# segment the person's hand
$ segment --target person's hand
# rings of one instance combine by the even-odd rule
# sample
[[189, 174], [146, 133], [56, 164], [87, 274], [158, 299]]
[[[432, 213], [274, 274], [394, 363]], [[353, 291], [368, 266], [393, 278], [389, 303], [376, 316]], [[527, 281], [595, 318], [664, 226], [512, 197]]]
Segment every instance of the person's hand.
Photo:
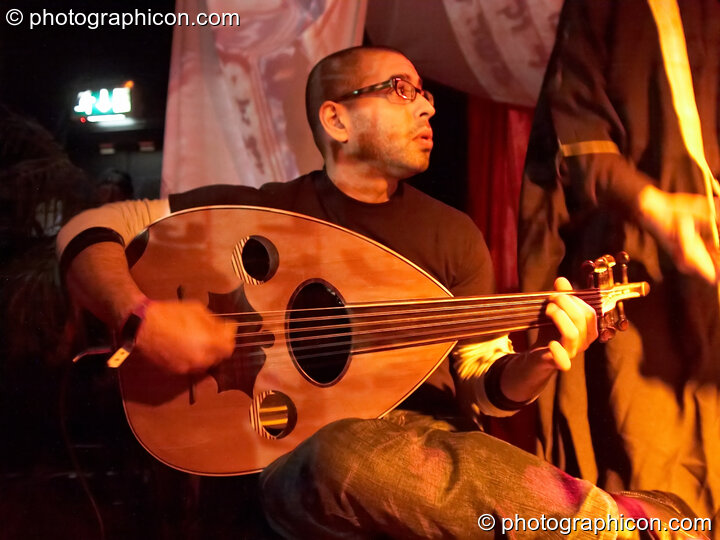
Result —
[[212, 314], [198, 301], [154, 301], [148, 307], [144, 321], [137, 335], [136, 348], [145, 358], [168, 372], [181, 374], [202, 372], [232, 355], [235, 345], [236, 325]]
[[[598, 336], [596, 313], [592, 307], [576, 296], [567, 294], [552, 295], [546, 308], [546, 315], [552, 320], [560, 338], [550, 340], [545, 347], [535, 348], [531, 351], [531, 355], [539, 355], [539, 359], [554, 369], [565, 371], [571, 368], [571, 358], [584, 351]], [[560, 277], [555, 280], [554, 287], [555, 291], [573, 291], [572, 287], [566, 278]]]
[[716, 265], [717, 255], [712, 245], [711, 221], [706, 197], [701, 195], [678, 193], [666, 193], [652, 186], [647, 186], [639, 193], [638, 206], [641, 222], [658, 241], [661, 246], [670, 254], [679, 270], [686, 273], [696, 274], [711, 283], [716, 283], [717, 271]]
[[[566, 371], [571, 368], [571, 358], [583, 351], [597, 338], [598, 333], [595, 310], [579, 298], [570, 294], [557, 294], [550, 297], [545, 313], [554, 323], [551, 329], [550, 324], [541, 331], [536, 343], [526, 354], [515, 355], [503, 370], [501, 382], [501, 391], [508, 398], [517, 402], [526, 402], [539, 394], [553, 375], [559, 370]], [[561, 277], [555, 280], [555, 290], [560, 292], [573, 291], [567, 279]]]

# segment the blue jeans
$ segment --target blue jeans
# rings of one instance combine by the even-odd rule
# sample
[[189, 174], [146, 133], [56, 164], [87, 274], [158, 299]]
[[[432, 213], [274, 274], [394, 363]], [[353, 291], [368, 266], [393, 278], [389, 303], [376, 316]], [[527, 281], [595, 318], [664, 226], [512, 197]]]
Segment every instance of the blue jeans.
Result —
[[[345, 419], [328, 425], [288, 454], [278, 459], [264, 470], [260, 478], [262, 503], [271, 527], [288, 538], [500, 538], [502, 518], [550, 519], [617, 516], [617, 506], [610, 495], [586, 481], [574, 478], [536, 457], [484, 433], [457, 431], [450, 423], [412, 412], [397, 410], [378, 420]], [[529, 531], [505, 532], [508, 538], [558, 538], [560, 532]], [[478, 519], [488, 513], [497, 525], [487, 532], [478, 526]], [[603, 538], [599, 534], [579, 531], [568, 538]]]

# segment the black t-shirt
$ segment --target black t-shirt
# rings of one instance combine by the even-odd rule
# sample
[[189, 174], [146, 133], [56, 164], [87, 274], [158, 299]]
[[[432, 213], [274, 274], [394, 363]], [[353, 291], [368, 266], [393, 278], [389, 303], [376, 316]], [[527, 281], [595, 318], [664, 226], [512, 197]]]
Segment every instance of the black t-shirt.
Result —
[[[467, 215], [440, 202], [405, 183], [401, 183], [388, 202], [380, 203], [365, 203], [347, 196], [335, 186], [324, 171], [315, 171], [286, 183], [269, 183], [258, 189], [246, 186], [226, 185], [213, 185], [169, 196], [171, 212], [202, 206], [237, 204], [259, 206], [291, 211], [324, 220], [347, 228], [381, 243], [418, 265], [434, 277], [456, 296], [467, 296], [494, 293], [494, 280], [490, 255], [481, 233]], [[406, 401], [404, 406], [436, 413], [448, 410], [454, 390], [447, 361], [428, 381], [433, 388], [427, 388], [427, 384]]]

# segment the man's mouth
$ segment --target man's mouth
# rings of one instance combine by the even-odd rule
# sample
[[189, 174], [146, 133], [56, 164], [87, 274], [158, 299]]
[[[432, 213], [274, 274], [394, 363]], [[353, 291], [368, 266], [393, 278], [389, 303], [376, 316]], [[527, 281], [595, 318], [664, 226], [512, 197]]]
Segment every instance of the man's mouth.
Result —
[[432, 148], [433, 144], [433, 134], [432, 129], [428, 128], [423, 128], [415, 137], [414, 139], [420, 142], [422, 146], [429, 147], [427, 148]]

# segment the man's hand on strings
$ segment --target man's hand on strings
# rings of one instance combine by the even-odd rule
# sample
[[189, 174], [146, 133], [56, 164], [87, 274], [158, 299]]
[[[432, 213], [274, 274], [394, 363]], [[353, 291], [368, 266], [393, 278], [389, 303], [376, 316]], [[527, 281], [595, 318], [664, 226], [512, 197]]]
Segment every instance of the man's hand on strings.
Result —
[[202, 372], [232, 355], [235, 345], [236, 325], [212, 314], [199, 302], [195, 301], [154, 301], [148, 307], [144, 321], [138, 333], [136, 343], [137, 349], [146, 358], [168, 372], [181, 374]]
[[710, 214], [707, 198], [702, 195], [679, 193], [667, 193], [649, 185], [641, 191], [638, 200], [638, 207], [641, 222], [673, 259], [678, 269], [683, 272], [698, 275], [710, 283], [715, 283], [717, 278], [717, 254], [713, 246]]
[[[571, 368], [571, 359], [579, 353], [587, 349], [592, 342], [598, 337], [597, 323], [595, 310], [585, 302], [576, 296], [567, 294], [552, 295], [546, 308], [546, 315], [553, 321], [556, 331], [554, 337], [547, 342], [547, 333], [541, 331], [539, 343], [546, 341], [547, 345], [538, 349], [532, 349], [531, 354], [539, 355], [538, 359], [554, 369], [565, 371]], [[554, 289], [562, 292], [574, 290], [566, 278], [561, 277], [555, 280]]]
[[[525, 354], [515, 355], [504, 369], [501, 382], [501, 390], [506, 397], [517, 402], [525, 402], [537, 396], [557, 370], [567, 371], [570, 367], [572, 358], [586, 349], [597, 338], [598, 333], [595, 310], [578, 297], [570, 294], [557, 294], [550, 297], [545, 312], [553, 324], [543, 328], [535, 345]], [[561, 277], [555, 280], [555, 290], [562, 293], [573, 290], [567, 279]]]

